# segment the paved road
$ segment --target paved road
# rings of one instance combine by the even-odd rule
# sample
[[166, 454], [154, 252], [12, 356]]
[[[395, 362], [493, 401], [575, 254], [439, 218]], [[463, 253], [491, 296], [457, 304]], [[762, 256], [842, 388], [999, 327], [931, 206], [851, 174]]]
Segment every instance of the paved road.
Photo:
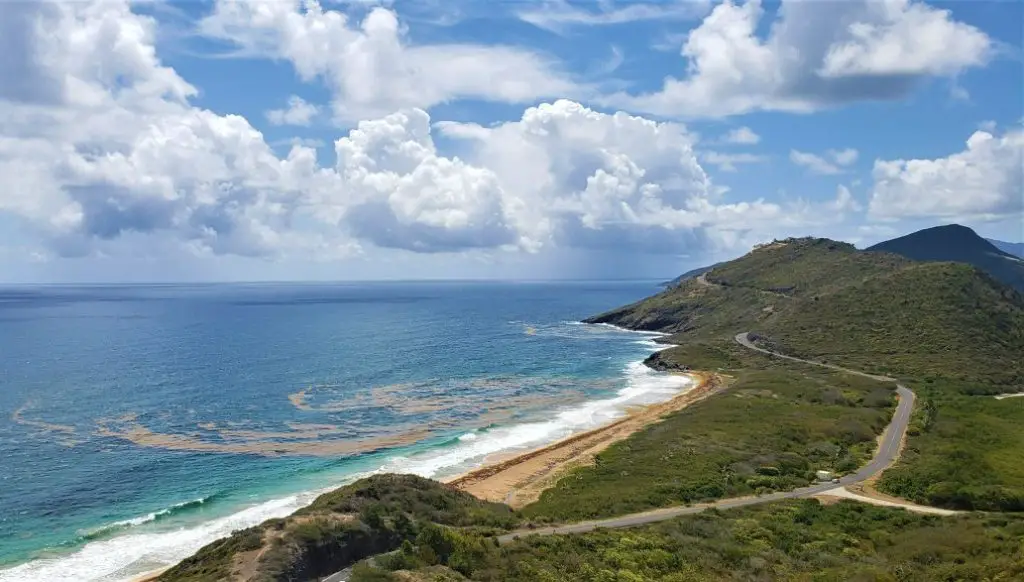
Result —
[[[702, 505], [666, 508], [608, 519], [581, 522], [559, 526], [522, 530], [499, 536], [498, 543], [506, 543], [518, 537], [537, 534], [544, 535], [588, 532], [598, 528], [614, 528], [631, 527], [671, 519], [679, 516], [696, 514], [710, 508], [727, 509], [788, 499], [814, 496], [837, 488], [862, 482], [880, 473], [894, 461], [899, 452], [900, 445], [908, 426], [915, 396], [913, 392], [897, 383], [899, 403], [891, 421], [884, 434], [882, 443], [872, 460], [853, 474], [842, 477], [838, 485], [832, 482], [817, 484], [785, 492], [780, 492], [754, 497], [728, 499]], [[756, 346], [749, 339], [749, 334], [745, 332], [735, 336], [736, 341], [746, 347], [772, 356], [828, 368], [881, 381], [895, 381], [895, 379], [852, 370], [829, 364], [824, 364], [775, 353]]]
[[[853, 474], [842, 477], [838, 485], [831, 482], [817, 484], [789, 491], [753, 497], [728, 499], [701, 505], [666, 508], [601, 520], [587, 521], [564, 525], [515, 531], [497, 537], [498, 543], [507, 543], [517, 538], [532, 535], [542, 535], [584, 533], [600, 528], [615, 528], [632, 527], [672, 519], [680, 516], [696, 514], [710, 508], [727, 509], [766, 503], [780, 500], [809, 497], [842, 487], [862, 482], [880, 473], [894, 461], [899, 452], [900, 445], [908, 426], [915, 396], [913, 392], [901, 384], [897, 384], [899, 403], [891, 421], [884, 434], [882, 443], [872, 460]], [[772, 356], [840, 371], [881, 381], [896, 382], [894, 378], [870, 374], [833, 365], [806, 360], [780, 354], [758, 347], [750, 341], [748, 332], [736, 334], [735, 340], [743, 346]], [[325, 578], [322, 582], [345, 582], [351, 570], [347, 569]]]

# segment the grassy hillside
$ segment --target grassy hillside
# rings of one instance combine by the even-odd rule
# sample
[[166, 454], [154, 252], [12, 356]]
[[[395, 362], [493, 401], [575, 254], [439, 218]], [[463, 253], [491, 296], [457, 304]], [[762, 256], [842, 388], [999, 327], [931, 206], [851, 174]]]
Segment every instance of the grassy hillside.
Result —
[[287, 518], [270, 520], [258, 526], [235, 532], [229, 537], [213, 542], [159, 577], [159, 582], [181, 582], [315, 580], [335, 572], [367, 557], [397, 549], [406, 541], [416, 539], [420, 532], [440, 524], [484, 531], [510, 528], [519, 520], [507, 506], [481, 501], [466, 493], [454, 490], [436, 482], [410, 475], [380, 475], [364, 479], [321, 496], [310, 506]]
[[884, 370], [907, 377], [948, 377], [991, 385], [991, 391], [1015, 391], [1024, 378], [1024, 359], [1016, 356], [1024, 351], [1024, 297], [973, 267], [946, 263], [919, 263], [888, 253], [859, 251], [847, 243], [807, 238], [778, 241], [714, 268], [702, 279], [694, 279], [641, 301], [594, 317], [587, 321], [670, 333], [669, 343], [727, 339], [742, 331], [757, 331], [783, 351], [868, 369]]
[[[498, 548], [460, 538], [457, 544], [436, 544], [438, 551], [413, 544], [373, 566], [363, 565], [350, 582], [397, 582], [474, 580], [484, 582], [638, 582], [783, 581], [878, 581], [931, 582], [941, 580], [1024, 580], [1024, 560], [1020, 541], [1024, 536], [1024, 518], [993, 518], [979, 515], [940, 518], [847, 502], [824, 506], [813, 500], [800, 500], [725, 512], [709, 512], [636, 529], [602, 530], [582, 535], [528, 537]], [[442, 555], [444, 559], [422, 560], [423, 554]]]
[[942, 377], [976, 381], [991, 385], [993, 394], [1009, 390], [1004, 387], [1024, 384], [1024, 301], [1019, 294], [970, 266], [952, 263], [917, 263], [851, 284], [785, 311], [756, 329], [771, 338], [782, 351], [810, 359], [828, 359], [859, 369], [894, 373], [902, 376], [922, 379]]
[[825, 294], [848, 285], [858, 283], [868, 278], [886, 274], [912, 263], [904, 258], [893, 254], [859, 252], [850, 244], [827, 239], [803, 238], [776, 242], [755, 250], [736, 260], [720, 264], [707, 275], [707, 281], [723, 286], [751, 288], [794, 297], [809, 297]]

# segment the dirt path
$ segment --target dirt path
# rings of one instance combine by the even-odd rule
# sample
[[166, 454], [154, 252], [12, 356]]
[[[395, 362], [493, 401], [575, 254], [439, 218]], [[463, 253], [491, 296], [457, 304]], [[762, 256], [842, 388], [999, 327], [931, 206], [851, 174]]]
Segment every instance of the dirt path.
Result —
[[638, 409], [622, 419], [596, 429], [566, 438], [551, 445], [489, 465], [452, 479], [448, 483], [481, 499], [506, 503], [516, 509], [536, 500], [544, 490], [554, 485], [559, 478], [574, 468], [591, 464], [596, 454], [667, 415], [700, 401], [722, 390], [725, 384], [719, 377], [709, 374], [693, 373], [698, 385], [669, 401]]
[[851, 491], [852, 487], [839, 487], [821, 493], [820, 497], [830, 497], [855, 500], [864, 503], [879, 506], [901, 508], [912, 512], [947, 516], [957, 514], [957, 511], [933, 507], [919, 505], [895, 498], [890, 497], [887, 499], [870, 495], [865, 495], [855, 491]]

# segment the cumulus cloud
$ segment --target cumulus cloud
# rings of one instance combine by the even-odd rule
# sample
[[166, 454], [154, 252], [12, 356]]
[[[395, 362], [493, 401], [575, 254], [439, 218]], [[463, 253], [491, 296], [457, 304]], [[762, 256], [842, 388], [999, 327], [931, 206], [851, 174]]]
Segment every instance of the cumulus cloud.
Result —
[[299, 96], [293, 95], [288, 98], [287, 108], [270, 110], [266, 112], [267, 120], [274, 125], [287, 125], [306, 126], [310, 125], [313, 119], [319, 112], [319, 107], [313, 104], [307, 102]]
[[0, 101], [0, 210], [16, 216], [60, 255], [90, 254], [106, 242], [133, 233], [171, 236], [198, 252], [264, 255], [303, 245], [303, 236], [289, 226], [302, 212], [305, 193], [336, 187], [334, 178], [317, 170], [314, 150], [295, 146], [285, 159], [277, 158], [258, 131], [240, 116], [222, 116], [187, 103], [197, 90], [158, 60], [154, 49], [155, 21], [132, 12], [127, 2], [75, 3], [17, 3], [20, 21], [32, 34], [3, 37], [3, 54], [25, 60], [14, 68], [33, 71], [42, 88], [24, 87], [31, 100]]
[[662, 21], [696, 18], [706, 14], [710, 6], [710, 0], [671, 0], [661, 3], [630, 3], [617, 7], [608, 2], [598, 3], [598, 10], [594, 11], [575, 6], [564, 0], [547, 0], [537, 7], [521, 10], [516, 14], [518, 18], [535, 26], [555, 32], [560, 32], [568, 26], [599, 26], [651, 20]]
[[239, 0], [217, 0], [212, 12], [201, 21], [200, 29], [205, 35], [231, 42], [245, 55], [255, 55], [287, 60], [303, 80], [323, 79], [332, 90], [334, 112], [340, 119], [355, 120], [386, 115], [405, 108], [425, 108], [454, 99], [468, 98], [513, 103], [530, 102], [546, 96], [576, 95], [582, 90], [564, 74], [550, 58], [526, 49], [496, 45], [468, 44], [412, 44], [407, 38], [395, 12], [382, 7], [374, 8], [358, 23], [343, 12], [324, 8], [314, 0], [277, 0], [269, 2], [247, 2]]
[[1024, 218], [1024, 130], [1014, 129], [1000, 135], [978, 130], [966, 141], [966, 149], [943, 158], [932, 159], [890, 160], [876, 160], [873, 171], [874, 184], [871, 193], [869, 212], [874, 217], [882, 219], [910, 218], [975, 219]]
[[843, 173], [846, 167], [854, 163], [858, 158], [859, 154], [856, 149], [849, 148], [841, 150], [827, 150], [823, 156], [791, 149], [790, 160], [795, 164], [806, 168], [812, 173], [824, 175], [834, 175]]
[[481, 247], [495, 247], [516, 243], [516, 233], [506, 214], [501, 186], [494, 172], [438, 155], [431, 138], [429, 117], [423, 110], [413, 109], [394, 114], [379, 120], [362, 122], [344, 138], [335, 143], [338, 171], [349, 190], [344, 220], [354, 234], [379, 246], [427, 252], [453, 251]]
[[950, 75], [966, 68], [983, 64], [992, 41], [982, 32], [971, 26], [951, 20], [949, 11], [936, 9], [920, 2], [916, 3], [905, 0], [891, 0], [884, 2], [875, 2], [875, 19], [851, 22], [847, 28], [848, 38], [829, 46], [819, 73], [824, 77], [835, 78], [858, 76], [911, 75]]
[[473, 140], [474, 161], [488, 166], [498, 178], [507, 199], [506, 211], [520, 232], [523, 247], [551, 244], [583, 248], [626, 249], [668, 253], [700, 249], [737, 239], [741, 233], [768, 229], [781, 224], [807, 224], [821, 219], [820, 207], [799, 201], [788, 207], [759, 199], [747, 202], [723, 202], [723, 190], [712, 184], [693, 150], [693, 138], [681, 124], [658, 122], [620, 112], [613, 114], [599, 113], [572, 101], [563, 100], [528, 109], [519, 120], [488, 128], [472, 124], [445, 123], [437, 126], [446, 136]]
[[743, 145], [755, 145], [761, 141], [761, 137], [748, 127], [742, 126], [729, 131], [720, 139], [723, 143]]
[[806, 112], [851, 101], [903, 98], [928, 77], [940, 75], [950, 76], [985, 63], [992, 53], [992, 41], [978, 28], [953, 20], [950, 12], [913, 0], [851, 0], [843, 2], [804, 2], [797, 0], [783, 1], [765, 39], [757, 34], [764, 11], [759, 0], [742, 3], [727, 0], [718, 6], [689, 34], [680, 54], [687, 60], [687, 76], [667, 79], [660, 91], [639, 95], [618, 94], [605, 99], [608, 104], [661, 115], [687, 117], [723, 116], [759, 110]]
[[[682, 124], [662, 123], [624, 113], [604, 114], [565, 99], [528, 108], [518, 120], [490, 127], [439, 121], [433, 128], [425, 110], [413, 107], [363, 121], [335, 142], [336, 165], [321, 166], [314, 149], [297, 141], [285, 156], [279, 156], [243, 116], [214, 113], [191, 103], [198, 90], [157, 57], [155, 20], [133, 12], [128, 0], [87, 3], [19, 3], [16, 10], [0, 12], [1, 30], [10, 30], [9, 17], [30, 33], [2, 36], [3, 74], [31, 70], [30, 82], [15, 86], [0, 82], [0, 212], [45, 245], [47, 253], [64, 256], [99, 255], [117, 246], [185, 249], [191, 253], [272, 257], [336, 257], [358, 252], [363, 244], [419, 252], [456, 252], [473, 249], [520, 249], [532, 251], [548, 247], [676, 252], [743, 239], [746, 233], [837, 219], [838, 212], [823, 213], [821, 204], [723, 201], [725, 190], [712, 184], [693, 150], [693, 138]], [[341, 16], [316, 10], [315, 5], [300, 16], [285, 16], [286, 28], [308, 32], [344, 23]], [[474, 142], [466, 160], [440, 154], [435, 145], [431, 131]], [[281, 3], [254, 6], [251, 18], [276, 22]], [[375, 10], [367, 19], [388, 18], [389, 13]], [[269, 36], [277, 42], [280, 29], [271, 26]]]

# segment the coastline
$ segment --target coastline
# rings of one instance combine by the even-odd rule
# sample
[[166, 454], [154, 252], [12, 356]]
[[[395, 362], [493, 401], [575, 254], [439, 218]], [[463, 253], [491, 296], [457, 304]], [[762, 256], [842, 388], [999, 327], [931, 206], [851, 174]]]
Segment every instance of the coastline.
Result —
[[596, 455], [611, 445], [658, 421], [666, 415], [679, 411], [720, 391], [722, 385], [716, 376], [697, 372], [690, 374], [678, 374], [692, 379], [683, 391], [668, 401], [632, 408], [625, 416], [595, 428], [516, 455], [510, 458], [496, 459], [468, 472], [443, 480], [447, 484], [484, 500], [505, 503], [516, 509], [535, 501], [544, 490], [552, 486], [571, 469], [591, 464]]
[[[559, 410], [554, 419], [511, 426], [513, 430], [483, 431], [480, 436], [468, 434], [462, 449], [492, 450], [485, 456], [477, 457], [476, 466], [464, 464], [459, 475], [441, 472], [432, 477], [482, 498], [508, 502], [517, 508], [538, 497], [543, 490], [551, 486], [568, 470], [591, 462], [597, 453], [665, 416], [707, 396], [708, 378], [695, 374], [667, 374], [644, 364], [642, 360], [632, 360], [624, 369], [627, 385], [612, 396], [584, 401], [579, 409]], [[151, 570], [123, 569], [117, 579], [123, 582], [153, 582], [181, 560], [163, 565], [150, 561]], [[656, 341], [664, 334], [620, 328], [609, 324], [594, 324], [596, 328], [607, 328], [638, 335], [642, 338], [628, 343], [645, 345], [652, 353], [671, 347]], [[434, 455], [403, 470], [402, 466], [383, 466], [373, 472], [412, 473], [428, 477], [434, 470], [429, 461], [451, 461], [443, 455]], [[581, 431], [539, 442], [530, 431], [558, 431], [560, 427]], [[510, 447], [503, 451], [492, 448], [496, 439], [508, 439]], [[291, 508], [270, 508], [280, 516], [290, 514], [299, 508], [293, 504]], [[297, 494], [303, 507], [311, 501], [310, 494]], [[237, 521], [235, 513], [215, 520], [221, 522]], [[266, 503], [254, 507], [266, 514]], [[580, 322], [561, 322], [570, 325], [591, 326]], [[96, 548], [88, 543], [85, 548], [95, 554]], [[318, 492], [322, 493], [342, 485], [346, 481]], [[129, 538], [115, 537], [112, 541]]]

